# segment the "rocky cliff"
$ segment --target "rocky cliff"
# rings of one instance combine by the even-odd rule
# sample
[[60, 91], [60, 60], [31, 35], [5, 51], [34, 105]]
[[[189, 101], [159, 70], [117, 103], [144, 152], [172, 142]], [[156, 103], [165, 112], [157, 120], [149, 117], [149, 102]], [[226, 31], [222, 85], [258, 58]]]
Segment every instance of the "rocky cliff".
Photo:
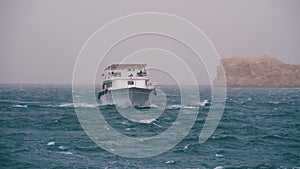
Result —
[[[268, 56], [259, 56], [257, 57], [247, 57], [227, 58], [222, 60], [221, 62], [225, 71], [226, 83], [228, 87], [300, 87], [300, 65], [294, 65], [286, 64], [282, 62], [274, 57]], [[220, 86], [224, 75], [219, 67], [217, 71], [217, 79], [214, 80], [214, 84], [217, 86]]]

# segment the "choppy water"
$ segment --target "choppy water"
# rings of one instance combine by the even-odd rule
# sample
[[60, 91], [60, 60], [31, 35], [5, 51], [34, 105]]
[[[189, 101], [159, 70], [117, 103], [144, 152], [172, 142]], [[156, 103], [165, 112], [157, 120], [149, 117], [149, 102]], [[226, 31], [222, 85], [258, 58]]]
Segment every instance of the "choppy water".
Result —
[[[299, 125], [300, 107], [300, 89], [235, 88], [228, 88], [226, 107], [220, 123], [213, 135], [203, 144], [198, 144], [198, 138], [206, 118], [209, 109], [210, 91], [209, 87], [200, 87], [201, 103], [186, 105], [180, 105], [180, 96], [177, 89], [173, 87], [161, 87], [167, 96], [167, 104], [164, 112], [157, 120], [144, 121], [140, 123], [132, 122], [116, 113], [115, 106], [100, 106], [104, 117], [117, 131], [131, 137], [149, 137], [166, 131], [176, 119], [180, 108], [194, 112], [199, 111], [197, 119], [193, 127], [187, 136], [180, 143], [170, 150], [162, 154], [153, 157], [138, 159], [127, 158], [118, 156], [104, 150], [95, 144], [83, 130], [77, 118], [74, 107], [90, 108], [99, 107], [96, 105], [83, 103], [74, 105], [72, 101], [72, 95], [71, 86], [53, 85], [0, 85], [0, 168], [287, 168], [300, 167], [300, 129]], [[160, 109], [158, 102], [153, 108]], [[160, 147], [164, 145], [152, 145]]]

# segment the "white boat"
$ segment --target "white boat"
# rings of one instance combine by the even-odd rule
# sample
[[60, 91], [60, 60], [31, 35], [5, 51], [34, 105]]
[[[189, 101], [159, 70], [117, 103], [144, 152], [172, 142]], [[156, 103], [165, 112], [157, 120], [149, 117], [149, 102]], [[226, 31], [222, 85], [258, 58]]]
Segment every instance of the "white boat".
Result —
[[155, 88], [155, 84], [152, 82], [148, 76], [148, 70], [146, 64], [112, 64], [106, 67], [102, 76], [104, 76], [104, 80], [101, 88], [102, 88], [98, 95], [98, 99], [99, 99], [102, 105], [110, 104], [119, 105], [130, 105], [136, 107], [147, 107], [151, 105], [150, 93], [153, 92], [156, 94]]

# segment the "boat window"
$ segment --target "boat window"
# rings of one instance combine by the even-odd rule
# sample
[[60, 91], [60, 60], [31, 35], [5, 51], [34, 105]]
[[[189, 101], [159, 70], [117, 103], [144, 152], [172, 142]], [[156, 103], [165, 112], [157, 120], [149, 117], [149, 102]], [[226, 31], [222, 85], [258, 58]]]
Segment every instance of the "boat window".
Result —
[[128, 85], [134, 85], [134, 81], [128, 81]]
[[121, 77], [121, 73], [119, 72], [113, 72], [111, 73], [113, 77]]
[[143, 75], [142, 74], [142, 70], [140, 70], [137, 74], [138, 77], [142, 77]]
[[107, 81], [103, 82], [103, 89], [104, 87], [105, 85], [108, 89], [108, 87], [112, 87], [112, 81]]

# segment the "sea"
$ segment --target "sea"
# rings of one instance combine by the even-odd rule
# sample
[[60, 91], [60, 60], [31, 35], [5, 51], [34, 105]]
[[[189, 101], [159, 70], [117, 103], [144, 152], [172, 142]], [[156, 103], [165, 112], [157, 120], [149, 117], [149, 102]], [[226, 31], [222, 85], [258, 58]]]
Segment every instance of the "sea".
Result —
[[[143, 121], [133, 121], [119, 114], [117, 106], [85, 103], [73, 104], [72, 85], [0, 84], [0, 168], [19, 169], [36, 168], [85, 168], [89, 169], [100, 168], [213, 168], [217, 169], [228, 168], [300, 168], [300, 88], [227, 88], [225, 107], [221, 118], [217, 127], [209, 138], [204, 143], [199, 143], [199, 136], [207, 118], [211, 104], [211, 88], [207, 86], [199, 86], [199, 101], [184, 105], [181, 101], [181, 95], [178, 86], [160, 86], [160, 90], [164, 95], [165, 101], [155, 102], [155, 96], [152, 97], [153, 105], [149, 108], [138, 110], [147, 113], [147, 111], [162, 111], [157, 118]], [[157, 154], [147, 156], [147, 151], [143, 152], [146, 157], [137, 157], [136, 150], [132, 149], [133, 154], [127, 156], [118, 154], [115, 150], [102, 147], [85, 129], [81, 123], [75, 108], [87, 111], [96, 109], [100, 115], [106, 119], [108, 125], [117, 132], [130, 138], [146, 139], [150, 137], [154, 137], [166, 132], [177, 122], [180, 111], [194, 113], [196, 118], [191, 124], [191, 128], [182, 139], [165, 151]], [[148, 142], [147, 146], [157, 150], [164, 150], [167, 145]], [[123, 144], [122, 140], [107, 137], [107, 142]], [[164, 143], [176, 136], [176, 132], [163, 139]], [[195, 99], [196, 91], [190, 93], [189, 97]], [[96, 100], [98, 91], [94, 91]], [[125, 144], [130, 145], [131, 141]], [[99, 135], [104, 134], [99, 131]]]

